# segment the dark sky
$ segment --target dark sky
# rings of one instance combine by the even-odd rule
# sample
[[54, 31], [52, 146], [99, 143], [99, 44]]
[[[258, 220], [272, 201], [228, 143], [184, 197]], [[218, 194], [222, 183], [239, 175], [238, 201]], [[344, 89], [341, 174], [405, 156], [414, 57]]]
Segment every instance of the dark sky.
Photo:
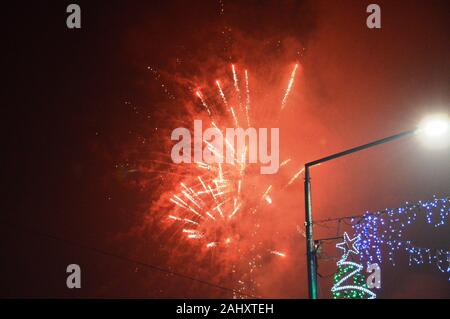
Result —
[[[301, 76], [292, 92], [292, 106], [281, 120], [281, 153], [293, 157], [292, 174], [307, 161], [415, 127], [425, 115], [436, 112], [450, 112], [450, 13], [448, 1], [376, 1], [382, 8], [382, 30], [369, 30], [365, 25], [367, 1], [221, 1], [78, 1], [82, 9], [82, 30], [68, 30], [65, 25], [67, 1], [39, 1], [2, 5], [3, 57], [7, 72], [3, 74], [3, 175], [4, 184], [0, 252], [0, 293], [2, 297], [231, 297], [229, 292], [140, 266], [132, 262], [99, 253], [96, 249], [227, 286], [232, 285], [201, 268], [206, 263], [186, 265], [173, 259], [185, 245], [170, 246], [166, 230], [152, 218], [151, 225], [145, 223], [151, 205], [160, 198], [162, 186], [152, 174], [129, 174], [126, 165], [137, 165], [149, 149], [163, 152], [175, 119], [185, 114], [180, 104], [193, 102], [187, 97], [194, 84], [202, 87], [227, 72], [230, 62], [248, 68], [255, 80], [255, 92], [270, 103], [277, 99], [293, 64], [299, 62], [302, 66]], [[434, 195], [447, 198], [450, 193], [450, 149], [430, 151], [412, 137], [318, 167], [313, 172], [314, 219], [329, 218], [400, 206], [404, 202], [430, 199]], [[303, 298], [307, 296], [303, 237], [296, 236], [295, 226], [303, 223], [303, 186], [300, 182], [280, 195], [277, 211], [284, 211], [283, 219], [274, 217], [269, 223], [286, 237], [286, 248], [293, 256], [282, 265], [271, 259], [260, 273], [260, 294], [267, 297]], [[383, 278], [385, 286], [380, 295], [384, 298], [450, 298], [449, 279], [430, 266], [408, 267], [407, 262], [394, 268], [387, 266]], [[72, 292], [65, 287], [65, 267], [71, 263], [81, 264], [83, 274], [83, 289]], [[425, 232], [444, 248], [450, 248], [449, 227], [443, 230], [415, 229], [412, 235], [420, 240]], [[330, 282], [324, 279], [320, 284], [322, 297], [329, 297]], [[334, 271], [335, 263], [329, 262], [320, 266], [327, 274]], [[317, 237], [333, 235], [334, 230], [318, 229]], [[162, 78], [156, 79], [149, 66], [160, 71]], [[261, 114], [262, 123], [266, 124], [271, 114]], [[143, 137], [147, 140], [146, 149], [138, 145]], [[161, 88], [161, 83], [167, 84], [168, 95]], [[168, 96], [172, 93], [178, 97], [174, 103]], [[336, 253], [331, 244], [329, 254]]]

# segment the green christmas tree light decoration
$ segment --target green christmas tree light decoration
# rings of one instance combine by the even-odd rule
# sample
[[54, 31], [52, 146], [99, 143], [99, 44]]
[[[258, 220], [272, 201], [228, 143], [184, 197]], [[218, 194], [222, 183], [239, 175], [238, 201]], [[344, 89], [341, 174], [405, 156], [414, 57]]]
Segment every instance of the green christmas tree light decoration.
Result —
[[344, 242], [336, 244], [336, 247], [343, 250], [344, 254], [337, 263], [338, 269], [334, 276], [333, 286], [331, 290], [334, 299], [376, 299], [376, 294], [369, 290], [364, 275], [360, 272], [363, 270], [363, 266], [354, 262], [346, 261], [350, 253], [359, 254], [359, 252], [355, 246], [359, 240], [359, 236], [352, 239], [349, 238], [347, 233], [344, 233]]

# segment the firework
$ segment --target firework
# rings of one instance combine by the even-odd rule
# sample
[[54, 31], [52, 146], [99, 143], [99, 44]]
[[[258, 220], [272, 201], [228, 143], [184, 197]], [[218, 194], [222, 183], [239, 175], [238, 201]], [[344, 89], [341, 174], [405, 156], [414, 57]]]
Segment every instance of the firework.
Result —
[[[259, 222], [259, 212], [275, 204], [277, 192], [294, 183], [300, 176], [304, 169], [299, 170], [284, 183], [285, 187], [278, 187], [273, 184], [273, 176], [260, 176], [257, 164], [249, 164], [247, 146], [242, 150], [236, 150], [233, 146], [235, 141], [230, 141], [224, 133], [227, 127], [240, 128], [239, 123], [245, 123], [249, 127], [251, 123], [257, 123], [257, 119], [252, 119], [252, 110], [250, 106], [251, 91], [249, 85], [248, 71], [244, 70], [245, 102], [241, 103], [241, 94], [237, 69], [233, 63], [232, 68], [232, 87], [225, 89], [219, 80], [215, 81], [217, 96], [209, 98], [207, 103], [202, 93], [196, 90], [195, 94], [210, 118], [211, 126], [222, 132], [225, 148], [231, 152], [232, 161], [210, 164], [198, 160], [185, 169], [174, 191], [169, 194], [167, 205], [167, 217], [177, 228], [184, 239], [205, 251], [217, 251], [227, 256], [227, 260], [220, 263], [223, 268], [227, 262], [234, 273], [243, 264], [241, 260], [243, 256], [248, 259], [243, 275], [236, 279], [237, 291], [248, 292], [251, 286], [256, 284], [252, 276], [261, 263], [262, 255], [266, 254], [279, 257], [286, 257], [286, 253], [275, 250], [264, 248], [264, 243], [258, 240]], [[298, 64], [297, 63], [291, 73], [289, 81], [283, 97], [281, 109], [285, 107], [292, 89]], [[207, 140], [202, 142], [210, 152], [220, 157], [224, 153]], [[285, 167], [291, 162], [290, 158], [281, 162], [280, 167]], [[214, 120], [209, 103], [215, 107]], [[239, 110], [234, 109], [232, 105], [239, 105]]]
[[[284, 170], [284, 174], [260, 175], [261, 164], [249, 162], [250, 151], [247, 146], [240, 148], [235, 146], [234, 140], [229, 140], [225, 133], [227, 128], [238, 128], [258, 125], [266, 114], [260, 113], [262, 107], [251, 107], [251, 102], [255, 105], [261, 105], [258, 96], [252, 96], [250, 84], [254, 87], [257, 81], [249, 81], [249, 71], [244, 68], [241, 75], [237, 66], [232, 64], [229, 79], [216, 79], [213, 83], [211, 91], [204, 87], [193, 91], [194, 102], [201, 106], [200, 111], [192, 111], [187, 118], [173, 119], [181, 123], [191, 119], [206, 118], [210, 125], [221, 132], [227, 160], [220, 163], [210, 163], [195, 157], [192, 163], [176, 164], [159, 160], [151, 160], [159, 169], [145, 167], [139, 170], [149, 173], [155, 173], [162, 181], [159, 200], [153, 204], [151, 211], [157, 213], [165, 212], [164, 225], [173, 231], [174, 238], [185, 247], [191, 247], [183, 254], [191, 254], [190, 261], [202, 264], [208, 259], [214, 269], [218, 269], [223, 275], [221, 280], [234, 283], [233, 288], [238, 292], [258, 296], [257, 270], [270, 258], [282, 258], [287, 256], [287, 252], [276, 249], [280, 242], [267, 241], [261, 230], [261, 224], [270, 217], [270, 212], [276, 209], [278, 195], [300, 178], [303, 170], [296, 171], [292, 176], [284, 177], [293, 161], [290, 157], [280, 162], [279, 168]], [[290, 74], [286, 89], [279, 92], [282, 99], [281, 110], [278, 104], [273, 109], [279, 112], [286, 106], [294, 84], [298, 64], [296, 64]], [[208, 151], [216, 156], [223, 159], [224, 150], [216, 149], [217, 145], [207, 140], [200, 138], [193, 143], [201, 144], [200, 149]], [[277, 116], [273, 116], [275, 125]], [[237, 292], [233, 297], [240, 297]]]

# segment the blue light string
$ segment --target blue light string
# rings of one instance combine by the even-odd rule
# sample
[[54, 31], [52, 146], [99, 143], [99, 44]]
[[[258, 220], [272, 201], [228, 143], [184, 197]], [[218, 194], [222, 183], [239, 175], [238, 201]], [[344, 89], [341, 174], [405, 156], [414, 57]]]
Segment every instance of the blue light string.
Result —
[[357, 245], [361, 262], [365, 261], [367, 265], [377, 262], [378, 263], [383, 263], [383, 251], [387, 251], [387, 256], [390, 262], [395, 266], [395, 261], [394, 256], [397, 251], [405, 251], [409, 256], [409, 265], [420, 265], [426, 263], [436, 263], [440, 271], [446, 273], [450, 273], [450, 251], [442, 249], [437, 249], [418, 247], [412, 245], [410, 241], [403, 239], [403, 231], [420, 217], [424, 216], [427, 223], [435, 228], [441, 227], [445, 224], [450, 213], [450, 198], [437, 198], [433, 195], [433, 199], [429, 201], [420, 201], [413, 204], [407, 203], [402, 207], [394, 209], [387, 209], [373, 213], [366, 212], [362, 218], [355, 218], [351, 219], [354, 236], [360, 236], [360, 240]]

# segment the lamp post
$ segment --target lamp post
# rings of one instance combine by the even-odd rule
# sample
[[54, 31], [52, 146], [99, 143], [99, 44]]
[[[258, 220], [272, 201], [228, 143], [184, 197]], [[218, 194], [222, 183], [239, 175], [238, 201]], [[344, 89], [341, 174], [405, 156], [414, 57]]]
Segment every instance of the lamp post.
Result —
[[305, 179], [304, 183], [305, 201], [305, 216], [306, 238], [307, 265], [308, 275], [308, 290], [310, 299], [317, 299], [317, 272], [316, 249], [313, 234], [312, 207], [311, 188], [310, 167], [338, 158], [360, 151], [379, 145], [416, 134], [423, 134], [429, 137], [433, 137], [440, 136], [449, 131], [449, 123], [448, 119], [438, 118], [433, 118], [426, 121], [418, 128], [410, 130], [369, 143], [346, 150], [305, 164]]

